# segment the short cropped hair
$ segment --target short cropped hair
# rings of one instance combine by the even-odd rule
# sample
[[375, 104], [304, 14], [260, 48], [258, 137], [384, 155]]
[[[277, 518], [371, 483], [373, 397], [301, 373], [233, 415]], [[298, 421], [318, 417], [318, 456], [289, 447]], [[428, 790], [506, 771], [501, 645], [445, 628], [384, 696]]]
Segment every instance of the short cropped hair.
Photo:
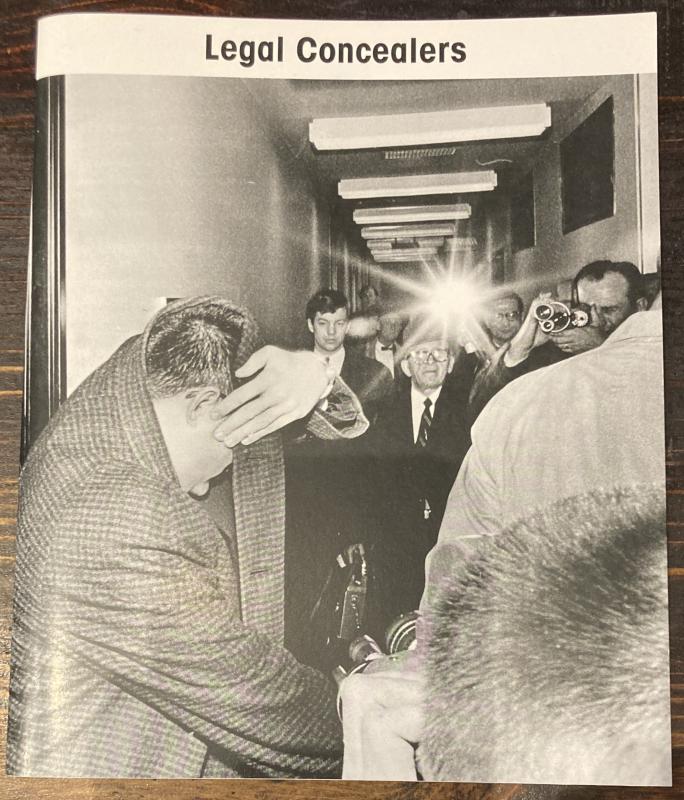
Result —
[[644, 277], [634, 263], [625, 261], [615, 262], [608, 260], [598, 260], [589, 263], [580, 269], [573, 281], [573, 295], [577, 297], [577, 287], [580, 280], [600, 281], [609, 273], [616, 273], [624, 277], [628, 286], [628, 299], [633, 307], [638, 300], [646, 296]]
[[486, 538], [479, 558], [459, 567], [449, 586], [444, 587], [427, 615], [427, 713], [422, 755], [430, 779], [483, 782], [669, 785], [670, 755], [667, 583], [664, 486], [641, 485], [623, 489], [599, 491], [561, 501], [493, 537]]
[[228, 394], [234, 385], [233, 372], [245, 357], [244, 348], [252, 341], [251, 350], [257, 336], [256, 325], [248, 312], [219, 297], [207, 297], [170, 303], [155, 316], [146, 329], [144, 352], [149, 391], [153, 397], [168, 397], [197, 387], [216, 386], [224, 394]]
[[346, 296], [340, 291], [333, 289], [324, 289], [319, 291], [310, 298], [306, 306], [306, 318], [313, 322], [316, 314], [333, 313], [339, 309], [344, 307], [349, 313], [349, 304]]
[[519, 314], [522, 316], [524, 309], [524, 303], [520, 295], [513, 291], [508, 291], [497, 295], [492, 298], [490, 302], [490, 305], [501, 300], [508, 299], [513, 299], [517, 302], [518, 310]]

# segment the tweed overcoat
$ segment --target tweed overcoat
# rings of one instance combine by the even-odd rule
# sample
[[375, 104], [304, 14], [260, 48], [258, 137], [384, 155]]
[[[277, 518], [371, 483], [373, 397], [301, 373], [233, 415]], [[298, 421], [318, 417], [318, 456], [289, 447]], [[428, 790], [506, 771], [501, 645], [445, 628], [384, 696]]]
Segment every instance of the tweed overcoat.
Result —
[[[336, 775], [341, 748], [332, 687], [323, 675], [298, 663], [283, 647], [283, 574], [284, 484], [280, 437], [273, 435], [247, 448], [235, 448], [232, 479], [237, 547], [236, 557], [206, 510], [179, 487], [145, 384], [144, 339], [130, 339], [68, 399], [32, 448], [22, 478], [19, 516], [7, 771], [17, 775], [191, 777], [207, 774], [287, 777]], [[247, 340], [240, 358], [243, 362], [252, 348]]]

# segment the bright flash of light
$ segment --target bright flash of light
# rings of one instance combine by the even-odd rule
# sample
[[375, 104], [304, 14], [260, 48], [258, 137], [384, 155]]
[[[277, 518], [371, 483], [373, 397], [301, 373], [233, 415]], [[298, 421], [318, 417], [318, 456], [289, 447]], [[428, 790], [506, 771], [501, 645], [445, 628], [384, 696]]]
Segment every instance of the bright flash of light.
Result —
[[462, 318], [471, 315], [477, 306], [481, 302], [483, 290], [474, 283], [465, 278], [448, 277], [442, 280], [438, 280], [428, 289], [429, 293], [425, 303], [425, 309], [429, 315], [446, 324], [454, 318]]
[[405, 341], [402, 352], [414, 345], [423, 335], [432, 334], [436, 325], [444, 330], [444, 339], [454, 340], [468, 351], [476, 350], [489, 358], [495, 349], [481, 319], [483, 311], [493, 299], [512, 292], [524, 293], [537, 287], [534, 280], [493, 285], [490, 279], [490, 268], [488, 263], [459, 263], [452, 253], [446, 264], [438, 258], [421, 259], [423, 269], [421, 277], [404, 275], [397, 271], [371, 264], [366, 260], [352, 258], [352, 263], [359, 271], [366, 270], [369, 277], [394, 286], [408, 297], [404, 306], [393, 309], [407, 318], [417, 319], [419, 323], [409, 341]]

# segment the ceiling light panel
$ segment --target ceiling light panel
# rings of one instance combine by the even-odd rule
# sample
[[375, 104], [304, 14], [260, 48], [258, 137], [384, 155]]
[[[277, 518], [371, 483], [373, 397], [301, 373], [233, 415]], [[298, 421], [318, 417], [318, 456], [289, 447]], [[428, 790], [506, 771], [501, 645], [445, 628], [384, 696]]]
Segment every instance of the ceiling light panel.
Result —
[[428, 236], [453, 236], [455, 232], [455, 225], [446, 223], [423, 223], [425, 224], [405, 225], [392, 225], [361, 227], [361, 236], [365, 239], [369, 240], [374, 239], [388, 239], [407, 238], [411, 239]]
[[436, 256], [437, 252], [437, 248], [416, 248], [410, 249], [406, 248], [401, 250], [373, 254], [375, 261], [381, 263], [418, 261], [423, 258]]
[[309, 125], [309, 140], [319, 150], [337, 150], [400, 147], [446, 143], [538, 136], [551, 125], [551, 109], [546, 103], [525, 105], [477, 108], [433, 112], [374, 116], [314, 119]]
[[447, 204], [407, 206], [401, 207], [390, 207], [358, 209], [353, 212], [353, 219], [357, 224], [366, 225], [389, 223], [399, 223], [467, 219], [471, 216], [471, 206], [465, 202], [460, 204]]
[[390, 251], [392, 248], [392, 240], [370, 240], [367, 242], [368, 248], [372, 251]]
[[471, 172], [443, 173], [428, 175], [413, 175], [377, 178], [357, 178], [340, 180], [338, 184], [338, 194], [345, 199], [361, 199], [377, 197], [408, 196], [440, 194], [452, 194], [485, 191], [492, 191], [497, 185], [497, 173], [491, 169]]
[[472, 249], [477, 246], [477, 239], [472, 236], [467, 236], [465, 237], [454, 237], [450, 239], [446, 239], [445, 245], [447, 250], [454, 251]]

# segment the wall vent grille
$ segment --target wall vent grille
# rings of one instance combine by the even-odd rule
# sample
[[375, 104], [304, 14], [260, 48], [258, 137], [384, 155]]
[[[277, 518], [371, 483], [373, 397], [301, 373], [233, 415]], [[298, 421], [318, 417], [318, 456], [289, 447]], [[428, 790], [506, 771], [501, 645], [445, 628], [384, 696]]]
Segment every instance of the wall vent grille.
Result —
[[441, 147], [428, 147], [401, 149], [384, 150], [384, 160], [413, 160], [425, 158], [452, 156], [456, 153], [456, 146], [443, 146]]

